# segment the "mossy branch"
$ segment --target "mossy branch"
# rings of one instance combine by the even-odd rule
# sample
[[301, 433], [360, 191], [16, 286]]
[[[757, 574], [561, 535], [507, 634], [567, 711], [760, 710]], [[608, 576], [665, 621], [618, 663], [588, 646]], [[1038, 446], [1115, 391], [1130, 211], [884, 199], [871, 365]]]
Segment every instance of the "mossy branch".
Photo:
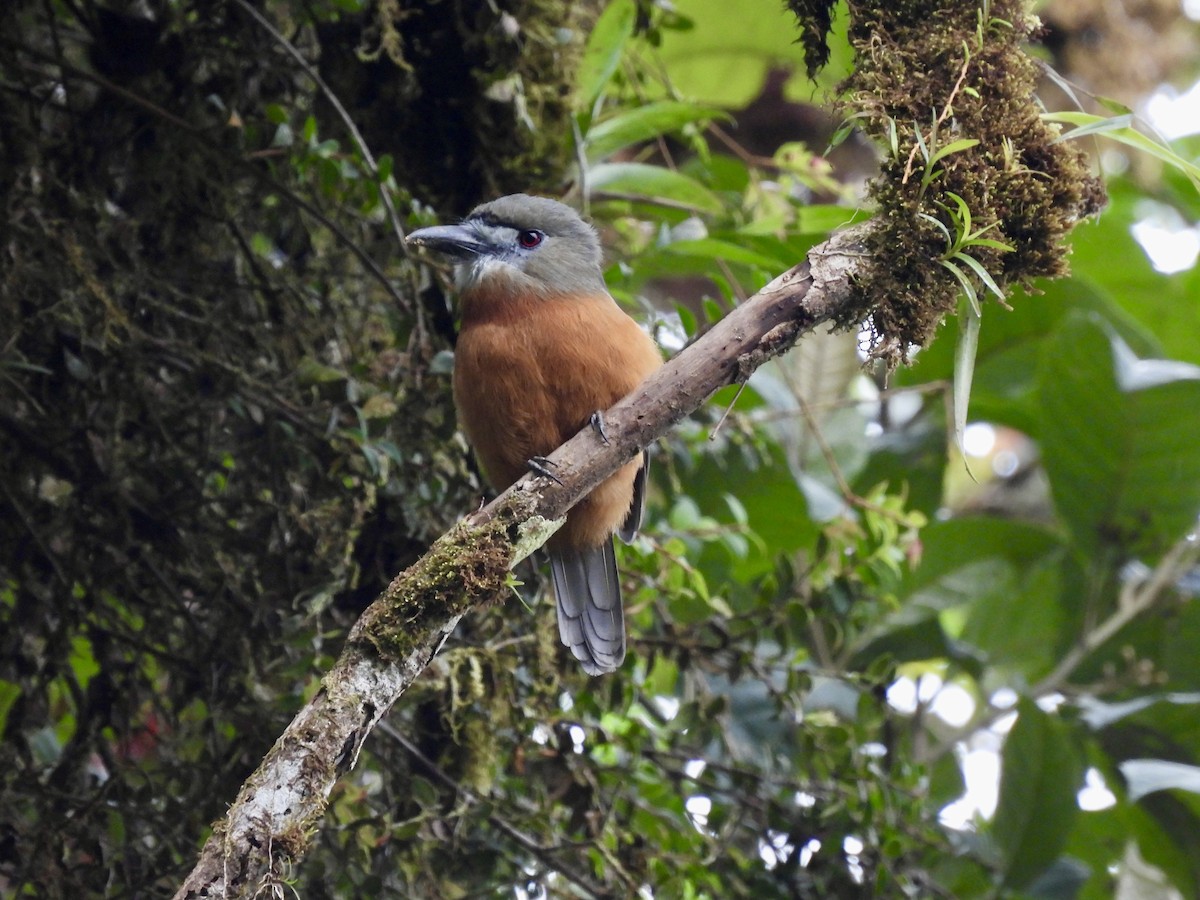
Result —
[[[928, 344], [963, 292], [977, 305], [977, 295], [991, 293], [1002, 302], [1008, 287], [1066, 274], [1066, 234], [1083, 218], [1097, 213], [1104, 203], [1104, 192], [1080, 149], [1060, 140], [1059, 132], [1044, 121], [1034, 100], [1039, 70], [1022, 45], [1041, 28], [1023, 0], [850, 0], [846, 6], [849, 39], [855, 54], [855, 70], [843, 86], [848, 118], [891, 152], [869, 192], [879, 225], [870, 236], [868, 249], [873, 263], [859, 283], [859, 316], [871, 315], [872, 355], [894, 366], [906, 361], [911, 348]], [[947, 265], [939, 246], [963, 205], [990, 239], [975, 241], [965, 266]], [[790, 0], [789, 5], [806, 29], [829, 30], [830, 0]], [[805, 40], [811, 65], [822, 63], [821, 41]]]
[[851, 281], [862, 260], [862, 227], [838, 234], [809, 253], [809, 260], [778, 276], [606, 413], [607, 445], [588, 427], [550, 455], [561, 484], [531, 474], [440, 538], [420, 560], [396, 577], [350, 631], [345, 649], [315, 696], [302, 708], [242, 788], [226, 816], [217, 823], [194, 868], [174, 897], [178, 898], [245, 897], [280, 879], [279, 871], [303, 857], [337, 779], [349, 771], [373, 728], [431, 661], [463, 615], [473, 608], [505, 600], [508, 569], [548, 539], [557, 521], [586, 494], [724, 386], [745, 380], [754, 369], [793, 346], [798, 338], [821, 323], [842, 318], [851, 297]]

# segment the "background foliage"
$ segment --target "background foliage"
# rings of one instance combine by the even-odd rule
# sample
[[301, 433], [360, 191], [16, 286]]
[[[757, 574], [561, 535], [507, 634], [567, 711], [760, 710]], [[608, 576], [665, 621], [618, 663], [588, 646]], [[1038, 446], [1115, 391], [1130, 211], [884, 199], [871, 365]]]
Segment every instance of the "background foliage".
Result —
[[[190, 865], [208, 826], [328, 666], [346, 629], [379, 588], [482, 492], [448, 400], [454, 326], [443, 275], [407, 260], [396, 234], [512, 190], [568, 191], [605, 231], [611, 288], [673, 349], [799, 258], [834, 227], [866, 217], [855, 201], [876, 157], [854, 136], [821, 156], [840, 124], [802, 75], [793, 21], [774, 3], [477, 3], [15, 0], [0, 11], [0, 322], [0, 791], [0, 888], [6, 896], [142, 896], [169, 891]], [[954, 339], [937, 340], [891, 380], [861, 369], [855, 334], [818, 335], [753, 379], [731, 412], [728, 390], [657, 449], [649, 528], [623, 556], [633, 653], [620, 676], [589, 681], [562, 657], [536, 568], [519, 570], [521, 600], [470, 618], [335, 791], [317, 846], [292, 875], [302, 896], [974, 896], [1109, 897], [1117, 890], [1200, 892], [1200, 674], [1193, 530], [1200, 505], [1200, 269], [1159, 273], [1130, 231], [1146, 217], [1195, 223], [1200, 201], [1185, 176], [1108, 152], [1110, 209], [1074, 233], [1073, 277], [984, 310], [969, 418], [991, 426], [992, 449], [965, 464], [946, 440]], [[1130, 103], [1190, 57], [1177, 42], [1194, 31], [1174, 4], [1141, 3], [1133, 30], [1099, 2], [1053, 0], [1044, 52], [1088, 89]], [[1149, 60], [1134, 77], [1106, 85], [1079, 48], [1122, 41], [1120, 58]], [[1000, 752], [996, 811], [963, 781]], [[852, 65], [844, 42], [835, 41], [825, 89]]]

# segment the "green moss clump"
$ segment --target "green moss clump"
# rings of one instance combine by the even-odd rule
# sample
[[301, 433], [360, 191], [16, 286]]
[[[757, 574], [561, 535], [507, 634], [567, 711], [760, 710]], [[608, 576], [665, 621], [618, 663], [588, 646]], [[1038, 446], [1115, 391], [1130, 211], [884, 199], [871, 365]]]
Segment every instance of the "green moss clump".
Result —
[[[956, 234], [954, 194], [970, 208], [972, 233], [986, 227], [988, 238], [1010, 245], [1011, 251], [976, 245], [966, 250], [1002, 287], [1067, 274], [1065, 235], [1083, 218], [1100, 211], [1106, 198], [1079, 147], [1059, 140], [1058, 129], [1041, 121], [1035, 98], [1037, 67], [1021, 46], [1040, 26], [1021, 0], [890, 0], [870, 3], [851, 0], [849, 36], [856, 55], [856, 69], [844, 85], [849, 111], [865, 132], [888, 148], [881, 175], [871, 186], [870, 196], [877, 209], [876, 227], [866, 237], [872, 265], [856, 286], [858, 300], [846, 324], [870, 315], [874, 355], [892, 366], [907, 361], [911, 348], [928, 342], [947, 313], [954, 311], [961, 288], [953, 273], [940, 263], [947, 250], [946, 234], [924, 216], [935, 218]], [[938, 150], [962, 139], [979, 142], [929, 163]]]
[[523, 498], [517, 498], [484, 527], [473, 527], [461, 522], [435, 543], [427, 554], [393, 580], [381, 597], [362, 616], [350, 635], [350, 640], [368, 643], [383, 657], [401, 661], [429, 639], [433, 631], [450, 616], [458, 615], [483, 602], [499, 602], [507, 596], [507, 575], [513, 560], [513, 547], [511, 537], [521, 516], [515, 505]]

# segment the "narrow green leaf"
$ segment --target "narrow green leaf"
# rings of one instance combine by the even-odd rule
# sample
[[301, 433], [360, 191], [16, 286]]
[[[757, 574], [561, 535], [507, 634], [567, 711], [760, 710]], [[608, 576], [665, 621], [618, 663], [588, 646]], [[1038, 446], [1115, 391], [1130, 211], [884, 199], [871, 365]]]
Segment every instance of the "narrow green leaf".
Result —
[[952, 273], [957, 278], [964, 293], [977, 317], [981, 315], [981, 309], [974, 286], [969, 277], [960, 267], [950, 260], [941, 260], [939, 263]]
[[953, 414], [953, 426], [955, 441], [965, 461], [966, 457], [963, 441], [967, 417], [981, 322], [981, 316], [976, 305], [970, 305], [968, 296], [967, 302], [960, 302], [958, 313], [958, 321], [959, 329], [955, 351], [955, 361], [952, 396]]
[[602, 191], [607, 193], [632, 195], [648, 201], [705, 212], [716, 213], [723, 209], [720, 199], [696, 180], [679, 172], [657, 166], [639, 163], [611, 163], [595, 166], [588, 174], [588, 186], [593, 191]]
[[617, 68], [626, 44], [632, 35], [636, 17], [636, 8], [634, 0], [614, 0], [599, 17], [589, 37], [579, 69], [578, 82], [578, 93], [581, 109], [589, 111]]
[[924, 136], [919, 127], [914, 127], [915, 138], [916, 142], [920, 149], [922, 157], [925, 160], [927, 169], [932, 162]]
[[1058, 857], [1067, 840], [1078, 811], [1077, 795], [1082, 779], [1082, 767], [1080, 757], [1063, 724], [1056, 718], [1044, 712], [1030, 698], [1022, 697], [1017, 706], [1018, 718], [1004, 745], [998, 805], [992, 831], [1003, 858], [1003, 879], [1006, 886], [1020, 888], [1029, 884]]
[[947, 194], [954, 202], [957, 208], [959, 221], [963, 235], [970, 235], [972, 220], [970, 208], [964, 199], [958, 194], [949, 190]]
[[[1011, 245], [1004, 242], [993, 239], [976, 237], [974, 237], [968, 242], [972, 246], [984, 246], [1006, 252], [1012, 252], [1015, 248]], [[995, 226], [1000, 223], [994, 223]]]
[[1181, 156], [1162, 143], [1141, 133], [1130, 126], [1132, 118], [1126, 115], [1111, 118], [1078, 112], [1043, 113], [1041, 118], [1046, 121], [1077, 125], [1075, 129], [1063, 135], [1060, 139], [1067, 140], [1094, 134], [1112, 139], [1132, 148], [1149, 154], [1175, 168], [1187, 176], [1200, 191], [1200, 167]]
[[947, 226], [934, 216], [926, 213], [918, 213], [918, 217], [924, 219], [937, 227], [942, 232], [946, 239], [948, 247], [953, 244], [953, 238]]
[[[1062, 139], [1074, 139], [1096, 134], [1107, 134], [1131, 128], [1134, 118], [1132, 114], [1127, 114], [1110, 117], [1080, 113], [1068, 113], [1073, 117], [1078, 117], [1083, 123], [1065, 135]], [[1064, 118], [1055, 120], [1070, 121]]]
[[968, 254], [964, 253], [954, 255], [954, 259], [958, 260], [968, 265], [978, 276], [986, 287], [990, 290], [1001, 300], [1006, 300], [1006, 295], [983, 265], [977, 260]]
[[586, 152], [590, 162], [602, 160], [618, 150], [662, 135], [677, 131], [687, 124], [728, 116], [718, 109], [675, 101], [661, 101], [624, 111], [592, 126], [585, 137]]
[[941, 159], [947, 156], [970, 148], [979, 144], [981, 140], [972, 138], [970, 139], [964, 138], [952, 142], [942, 147], [935, 151], [928, 161], [931, 166]]

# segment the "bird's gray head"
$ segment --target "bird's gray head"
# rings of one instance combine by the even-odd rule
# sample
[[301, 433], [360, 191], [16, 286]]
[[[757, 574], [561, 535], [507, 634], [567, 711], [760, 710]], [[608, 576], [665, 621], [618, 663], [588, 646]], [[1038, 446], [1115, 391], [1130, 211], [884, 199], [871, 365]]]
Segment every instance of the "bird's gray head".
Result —
[[423, 228], [408, 234], [406, 242], [428, 247], [457, 261], [458, 288], [464, 292], [502, 278], [513, 287], [546, 295], [557, 293], [592, 293], [605, 290], [601, 269], [601, 250], [597, 234], [573, 209], [555, 200], [523, 194], [513, 194], [476, 206], [461, 224]]

